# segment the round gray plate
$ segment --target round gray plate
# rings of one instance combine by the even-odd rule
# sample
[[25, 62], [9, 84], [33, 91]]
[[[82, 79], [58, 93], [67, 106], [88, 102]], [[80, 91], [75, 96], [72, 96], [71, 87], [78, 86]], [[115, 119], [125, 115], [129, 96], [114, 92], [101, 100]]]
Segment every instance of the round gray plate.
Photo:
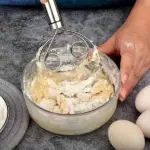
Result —
[[0, 94], [4, 99], [8, 107], [8, 118], [7, 123], [5, 127], [0, 134], [0, 150], [11, 150], [15, 147], [16, 147], [23, 137], [28, 127], [29, 119], [29, 117], [25, 103], [22, 93], [14, 86], [6, 81], [2, 79], [0, 79]]

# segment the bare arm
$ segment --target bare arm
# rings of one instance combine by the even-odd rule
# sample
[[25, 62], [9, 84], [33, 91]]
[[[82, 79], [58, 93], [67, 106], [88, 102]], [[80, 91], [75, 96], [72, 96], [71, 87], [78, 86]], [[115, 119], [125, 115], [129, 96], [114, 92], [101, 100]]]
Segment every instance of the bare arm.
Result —
[[120, 100], [124, 100], [133, 89], [136, 85], [145, 72], [150, 69], [150, 0], [137, 0], [130, 14], [124, 24], [120, 27], [116, 33], [114, 33], [110, 39], [98, 48], [100, 51], [108, 55], [120, 55], [121, 57], [121, 65], [120, 65], [122, 85], [120, 93]]

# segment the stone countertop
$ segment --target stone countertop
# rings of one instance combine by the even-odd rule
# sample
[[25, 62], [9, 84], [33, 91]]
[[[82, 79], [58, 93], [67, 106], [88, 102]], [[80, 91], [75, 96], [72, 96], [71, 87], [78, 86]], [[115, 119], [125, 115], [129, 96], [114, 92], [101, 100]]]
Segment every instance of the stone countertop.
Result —
[[[0, 77], [10, 82], [19, 88], [20, 86], [21, 76], [24, 68], [30, 60], [34, 57], [36, 52], [42, 41], [47, 39], [51, 34], [50, 29], [48, 25], [42, 8], [28, 8], [8, 7], [0, 6]], [[135, 97], [140, 90], [145, 86], [150, 84], [150, 70], [143, 77], [137, 86], [134, 90], [130, 95], [125, 103], [119, 104], [117, 109], [114, 115], [108, 123], [101, 128], [89, 134], [84, 135], [80, 136], [59, 136], [48, 132], [44, 130], [38, 126], [31, 120], [28, 130], [21, 142], [14, 150], [114, 150], [109, 143], [107, 136], [107, 130], [110, 124], [114, 121], [120, 119], [126, 119], [134, 122], [139, 115], [136, 110], [134, 104]], [[123, 8], [121, 9], [117, 9], [89, 10], [76, 10], [72, 11], [68, 10], [62, 11], [62, 16], [64, 20], [65, 26], [69, 29], [80, 32], [98, 44], [102, 43], [123, 23], [129, 12], [131, 8]], [[145, 150], [150, 150], [150, 141], [146, 139], [146, 145]]]

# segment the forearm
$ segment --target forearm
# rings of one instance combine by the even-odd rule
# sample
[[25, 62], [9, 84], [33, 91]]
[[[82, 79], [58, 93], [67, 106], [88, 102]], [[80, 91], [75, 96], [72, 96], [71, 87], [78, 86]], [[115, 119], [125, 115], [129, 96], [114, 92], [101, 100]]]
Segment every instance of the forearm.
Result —
[[129, 19], [131, 20], [131, 23], [133, 18], [135, 22], [136, 19], [137, 21], [137, 23], [139, 19], [141, 24], [143, 19], [143, 23], [149, 24], [150, 26], [150, 0], [136, 0], [136, 2], [128, 18]]
[[136, 0], [136, 2], [141, 3], [148, 6], [149, 4], [150, 6], [150, 1], [148, 0]]

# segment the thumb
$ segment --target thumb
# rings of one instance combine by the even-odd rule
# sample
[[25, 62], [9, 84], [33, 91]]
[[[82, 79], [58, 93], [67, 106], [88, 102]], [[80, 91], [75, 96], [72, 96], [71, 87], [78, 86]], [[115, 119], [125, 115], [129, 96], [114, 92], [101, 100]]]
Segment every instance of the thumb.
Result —
[[99, 50], [99, 51], [107, 55], [110, 55], [117, 54], [117, 51], [115, 43], [115, 38], [116, 40], [115, 35], [114, 35], [103, 44], [96, 48]]

